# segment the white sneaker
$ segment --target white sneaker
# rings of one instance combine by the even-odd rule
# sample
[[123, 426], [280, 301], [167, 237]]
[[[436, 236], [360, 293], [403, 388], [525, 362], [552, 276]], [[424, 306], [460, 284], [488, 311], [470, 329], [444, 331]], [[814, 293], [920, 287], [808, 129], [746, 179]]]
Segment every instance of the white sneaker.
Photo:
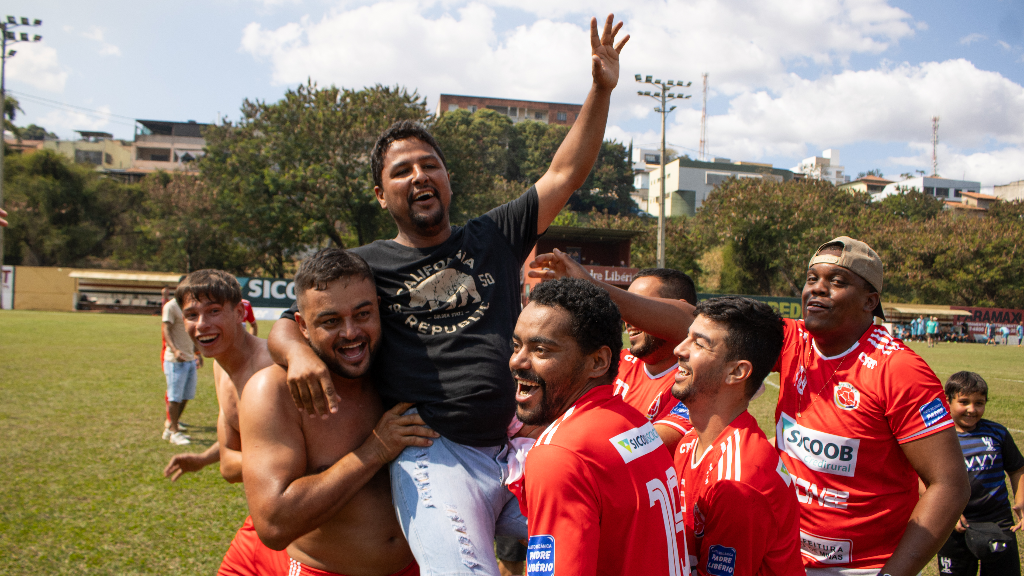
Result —
[[165, 427], [162, 434], [162, 438], [164, 441], [168, 441], [171, 437], [172, 433], [169, 428]]
[[190, 439], [185, 435], [179, 431], [171, 434], [169, 438], [169, 442], [174, 445], [186, 445], [190, 444]]

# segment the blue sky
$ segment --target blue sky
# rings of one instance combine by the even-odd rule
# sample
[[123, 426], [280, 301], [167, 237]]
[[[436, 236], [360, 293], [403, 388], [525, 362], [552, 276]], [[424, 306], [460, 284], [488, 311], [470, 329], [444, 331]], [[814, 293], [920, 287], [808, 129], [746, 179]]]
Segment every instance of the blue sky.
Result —
[[636, 97], [635, 72], [693, 81], [692, 98], [669, 117], [668, 142], [693, 156], [699, 143], [700, 73], [709, 73], [708, 140], [711, 155], [791, 167], [826, 148], [837, 148], [849, 175], [877, 167], [889, 176], [931, 168], [931, 116], [940, 115], [939, 173], [981, 181], [986, 187], [1024, 178], [1024, 4], [1018, 0], [934, 1], [912, 0], [633, 0], [626, 2], [567, 0], [395, 0], [377, 3], [317, 0], [222, 0], [163, 2], [17, 0], [6, 3], [7, 14], [43, 19], [41, 44], [15, 46], [19, 53], [7, 63], [7, 88], [23, 102], [18, 124], [37, 123], [67, 139], [78, 129], [104, 130], [131, 139], [134, 118], [212, 122], [222, 116], [236, 118], [243, 98], [275, 100], [304, 79], [354, 88], [379, 83], [416, 88], [433, 106], [440, 92], [581, 103], [589, 86], [587, 18], [615, 11], [632, 37], [622, 56], [622, 78], [613, 100], [606, 137], [652, 146], [659, 141], [659, 122], [649, 100]]

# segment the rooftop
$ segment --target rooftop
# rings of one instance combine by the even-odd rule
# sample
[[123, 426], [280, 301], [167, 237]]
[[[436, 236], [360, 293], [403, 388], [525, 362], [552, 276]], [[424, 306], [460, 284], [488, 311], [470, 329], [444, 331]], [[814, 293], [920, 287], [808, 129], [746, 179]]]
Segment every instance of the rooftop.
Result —
[[960, 195], [967, 197], [982, 200], [999, 200], [1000, 198], [996, 196], [966, 191], [962, 191]]

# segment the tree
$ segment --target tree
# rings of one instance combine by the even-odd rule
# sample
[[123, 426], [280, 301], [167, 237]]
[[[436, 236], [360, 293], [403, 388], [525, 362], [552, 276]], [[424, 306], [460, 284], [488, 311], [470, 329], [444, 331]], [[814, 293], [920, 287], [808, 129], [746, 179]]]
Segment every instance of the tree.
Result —
[[5, 252], [5, 263], [13, 264], [50, 266], [100, 265], [109, 254], [111, 244], [123, 231], [124, 216], [138, 209], [142, 196], [139, 188], [102, 177], [86, 167], [77, 165], [53, 151], [45, 150], [25, 155], [11, 154], [5, 160], [4, 182], [10, 226], [8, 248]]
[[26, 127], [20, 128], [22, 138], [28, 140], [43, 140], [50, 139], [54, 140], [59, 138], [56, 134], [49, 132], [44, 128], [33, 123]]
[[942, 211], [944, 205], [942, 201], [928, 194], [923, 193], [915, 188], [904, 189], [904, 187], [898, 187], [898, 193], [887, 196], [880, 201], [872, 204], [869, 213], [872, 218], [891, 217], [901, 220], [913, 222], [921, 222], [932, 219]]
[[857, 177], [857, 179], [865, 178], [863, 177], [867, 176], [874, 176], [883, 179], [884, 175], [880, 169], [874, 168], [876, 169], [871, 169], [865, 172], [860, 172]]
[[841, 234], [856, 235], [859, 213], [868, 207], [870, 196], [839, 190], [828, 182], [813, 180], [778, 182], [766, 175], [759, 179], [730, 179], [711, 192], [696, 216], [697, 236], [707, 250], [728, 244], [729, 261], [724, 263], [733, 279], [732, 291], [750, 294], [800, 296], [807, 263], [810, 256], [821, 243]]
[[20, 102], [12, 96], [5, 95], [3, 106], [3, 122], [5, 131], [10, 131], [16, 138], [21, 139], [21, 129], [13, 124], [14, 119], [15, 121], [16, 113], [23, 110], [20, 107]]
[[612, 141], [603, 142], [594, 166], [583, 186], [570, 197], [569, 204], [574, 210], [581, 211], [599, 210], [612, 214], [631, 214], [639, 209], [630, 194], [634, 190], [632, 166], [625, 146], [620, 143]]
[[128, 268], [162, 270], [188, 273], [197, 269], [216, 268], [239, 274], [246, 272], [248, 262], [256, 259], [245, 253], [244, 247], [228, 230], [219, 214], [216, 193], [195, 174], [157, 172], [146, 177], [142, 184], [144, 200], [137, 210], [133, 211], [130, 227], [132, 233], [122, 235], [113, 248], [113, 257], [119, 266]]
[[332, 87], [322, 89], [310, 82], [286, 93], [278, 103], [244, 100], [241, 120], [207, 128], [207, 154], [198, 163], [203, 176], [218, 193], [218, 205], [225, 213], [227, 224], [251, 254], [258, 255], [260, 268], [282, 275], [289, 261], [307, 247], [331, 243], [341, 247], [365, 244], [390, 232], [392, 220], [381, 210], [373, 192], [369, 155], [378, 135], [393, 122], [401, 119], [424, 120], [427, 116], [423, 101], [415, 92], [379, 85], [361, 90]]

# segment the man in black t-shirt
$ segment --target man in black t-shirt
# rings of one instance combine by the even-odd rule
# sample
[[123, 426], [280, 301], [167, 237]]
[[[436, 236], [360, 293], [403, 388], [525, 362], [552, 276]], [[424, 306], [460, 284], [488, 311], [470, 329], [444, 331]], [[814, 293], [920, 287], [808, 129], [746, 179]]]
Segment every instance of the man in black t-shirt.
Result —
[[[513, 329], [520, 310], [520, 269], [535, 243], [590, 172], [603, 140], [610, 95], [618, 80], [618, 54], [629, 36], [614, 44], [619, 27], [609, 15], [600, 36], [594, 19], [591, 24], [593, 85], [579, 115], [544, 176], [519, 198], [459, 227], [449, 225], [450, 185], [443, 154], [434, 139], [422, 126], [409, 122], [397, 122], [380, 137], [371, 156], [377, 199], [396, 221], [399, 234], [392, 240], [380, 241], [352, 250], [372, 265], [381, 302], [383, 337], [374, 375], [381, 395], [387, 402], [414, 402], [424, 421], [442, 435], [430, 448], [407, 449], [391, 465], [392, 494], [403, 529], [423, 574], [499, 574], [492, 547], [495, 533], [525, 538], [526, 526], [517, 503], [504, 485], [509, 431], [515, 408], [515, 386], [508, 369]], [[288, 367], [288, 382], [297, 405], [311, 414], [335, 412], [337, 402], [326, 367], [310, 349], [287, 312], [271, 331], [268, 343], [276, 361]]]

